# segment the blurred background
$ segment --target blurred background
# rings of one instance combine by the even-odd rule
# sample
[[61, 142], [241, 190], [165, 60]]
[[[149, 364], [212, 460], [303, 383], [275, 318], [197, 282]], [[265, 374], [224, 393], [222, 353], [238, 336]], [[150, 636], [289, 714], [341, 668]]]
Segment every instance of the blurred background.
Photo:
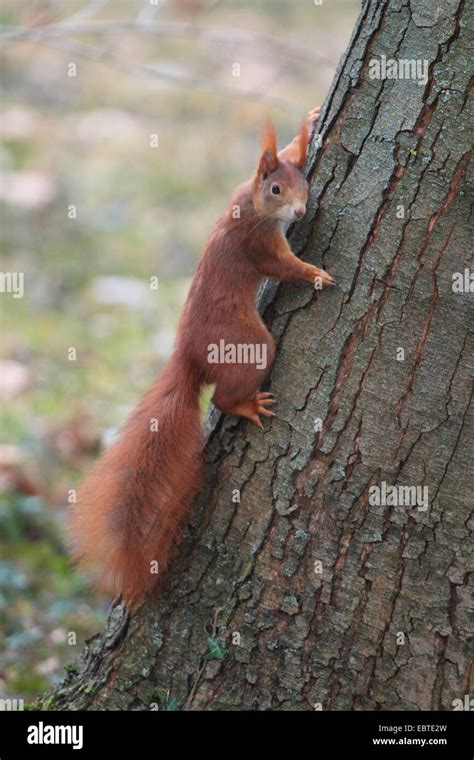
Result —
[[80, 478], [162, 367], [168, 355], [192, 273], [210, 228], [221, 214], [235, 186], [252, 174], [257, 157], [259, 128], [266, 113], [271, 113], [277, 127], [280, 148], [291, 139], [307, 109], [322, 103], [359, 12], [359, 0], [238, 0], [2, 0], [0, 8], [0, 46], [2, 83], [0, 210], [2, 273], [24, 273], [24, 297], [0, 291], [2, 338], [0, 367], [1, 426], [0, 449], [0, 695], [30, 700], [61, 676], [62, 667], [80, 653], [84, 639], [102, 627], [109, 599], [95, 597], [68, 562], [64, 530], [68, 507]]

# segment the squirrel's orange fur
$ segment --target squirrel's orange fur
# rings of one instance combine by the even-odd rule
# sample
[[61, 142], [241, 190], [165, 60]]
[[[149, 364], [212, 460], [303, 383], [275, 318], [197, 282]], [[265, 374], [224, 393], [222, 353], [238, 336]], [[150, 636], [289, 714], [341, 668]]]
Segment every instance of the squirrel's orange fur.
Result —
[[[133, 607], [165, 575], [189, 514], [193, 498], [200, 485], [203, 465], [203, 436], [200, 425], [199, 394], [203, 384], [215, 385], [213, 402], [222, 412], [247, 417], [262, 427], [260, 415], [270, 416], [271, 394], [257, 391], [270, 372], [275, 352], [273, 340], [256, 310], [255, 299], [259, 283], [267, 276], [288, 280], [333, 282], [327, 273], [294, 257], [282, 230], [282, 225], [296, 221], [304, 214], [309, 185], [301, 172], [306, 154], [309, 127], [316, 121], [319, 108], [310, 113], [299, 135], [277, 155], [275, 133], [269, 122], [262, 133], [260, 158], [255, 176], [236, 189], [228, 208], [211, 233], [193, 279], [170, 361], [156, 383], [144, 396], [121, 430], [119, 438], [95, 465], [80, 489], [71, 524], [72, 553], [82, 566], [96, 571], [98, 587], [122, 594], [127, 603]], [[209, 346], [223, 340], [227, 344], [260, 344], [267, 347], [267, 363], [265, 367], [254, 364], [208, 363]]]

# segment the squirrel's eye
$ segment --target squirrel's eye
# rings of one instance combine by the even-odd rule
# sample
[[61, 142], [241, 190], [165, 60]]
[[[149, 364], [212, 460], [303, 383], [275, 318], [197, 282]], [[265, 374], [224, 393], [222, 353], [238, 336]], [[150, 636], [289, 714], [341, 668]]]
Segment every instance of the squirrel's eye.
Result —
[[273, 184], [271, 188], [271, 192], [276, 195], [280, 194], [280, 189], [279, 185], [275, 184]]

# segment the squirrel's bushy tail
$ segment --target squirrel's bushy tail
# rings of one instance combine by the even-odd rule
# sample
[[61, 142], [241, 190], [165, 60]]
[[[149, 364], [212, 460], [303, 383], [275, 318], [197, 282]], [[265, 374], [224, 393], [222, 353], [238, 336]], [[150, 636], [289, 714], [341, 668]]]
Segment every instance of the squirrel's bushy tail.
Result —
[[79, 565], [96, 573], [98, 588], [121, 594], [129, 606], [137, 605], [166, 571], [189, 514], [193, 498], [201, 482], [203, 455], [203, 436], [200, 423], [199, 397], [200, 383], [195, 373], [174, 355], [161, 376], [143, 397], [122, 428], [118, 439], [97, 462], [79, 490], [70, 526], [72, 552]]

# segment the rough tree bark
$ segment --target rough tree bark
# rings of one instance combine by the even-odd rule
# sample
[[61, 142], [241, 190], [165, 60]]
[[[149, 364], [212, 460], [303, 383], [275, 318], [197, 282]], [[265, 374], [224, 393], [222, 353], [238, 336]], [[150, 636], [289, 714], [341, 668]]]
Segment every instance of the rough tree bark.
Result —
[[[278, 399], [278, 416], [261, 431], [246, 422], [215, 416], [208, 449], [207, 477], [176, 573], [167, 591], [129, 619], [120, 604], [112, 608], [107, 631], [88, 643], [78, 666], [42, 705], [59, 709], [248, 709], [432, 709], [453, 709], [453, 700], [469, 693], [470, 661], [469, 582], [472, 577], [472, 370], [472, 294], [453, 292], [453, 274], [469, 267], [469, 209], [467, 179], [470, 159], [468, 9], [463, 0], [372, 0], [366, 2], [322, 112], [322, 148], [313, 144], [307, 169], [312, 191], [307, 221], [292, 234], [293, 249], [313, 263], [324, 263], [340, 284], [319, 294], [302, 284], [268, 285], [262, 294], [262, 309], [280, 348], [269, 386]], [[428, 59], [428, 81], [370, 79], [369, 61], [384, 54], [389, 59]], [[429, 507], [373, 505], [368, 489], [380, 483], [428, 487]]]

